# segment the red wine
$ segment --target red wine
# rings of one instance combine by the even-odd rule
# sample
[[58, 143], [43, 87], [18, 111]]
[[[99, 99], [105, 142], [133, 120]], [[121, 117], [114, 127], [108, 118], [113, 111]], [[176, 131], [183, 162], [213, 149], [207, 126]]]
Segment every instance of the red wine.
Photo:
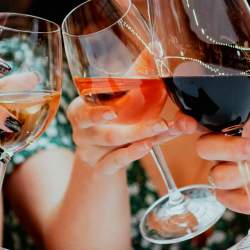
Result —
[[188, 76], [178, 77], [171, 77], [163, 78], [170, 95], [174, 101], [184, 113], [193, 117], [200, 123], [206, 127], [214, 131], [220, 132], [225, 129], [240, 125], [243, 126], [248, 119], [250, 114], [250, 77], [245, 75], [236, 75], [232, 76], [196, 76], [192, 77]]

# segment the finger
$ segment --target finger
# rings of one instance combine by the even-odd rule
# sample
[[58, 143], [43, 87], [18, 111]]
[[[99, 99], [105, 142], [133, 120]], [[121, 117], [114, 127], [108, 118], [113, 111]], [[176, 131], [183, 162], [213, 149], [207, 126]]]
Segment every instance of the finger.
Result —
[[192, 134], [197, 131], [198, 127], [198, 124], [196, 120], [190, 116], [186, 115], [180, 111], [176, 113], [175, 119], [175, 123], [174, 121], [175, 126], [174, 127], [178, 130], [185, 134]]
[[221, 163], [212, 168], [211, 173], [210, 171], [209, 179], [210, 183], [214, 185], [217, 189], [224, 189], [228, 190], [237, 189], [243, 186], [245, 184], [244, 183], [242, 179], [238, 168], [237, 163], [231, 162], [221, 162]]
[[87, 105], [81, 97], [77, 97], [70, 105], [67, 112], [68, 117], [71, 122], [71, 123], [80, 128], [88, 128], [94, 125], [106, 123], [113, 120], [117, 118], [116, 114], [110, 107], [106, 106], [93, 106]]
[[21, 124], [7, 109], [2, 106], [0, 106], [0, 133], [2, 132], [1, 130], [5, 131], [6, 132], [19, 132], [21, 128]]
[[86, 129], [80, 129], [74, 133], [73, 139], [78, 146], [84, 146], [85, 144], [92, 145], [103, 146], [107, 146], [112, 147], [125, 145], [131, 143], [145, 139], [162, 133], [168, 130], [168, 126], [164, 120], [158, 120], [153, 122], [147, 123], [140, 123], [132, 125], [122, 125], [112, 124], [112, 126], [108, 125], [97, 126]]
[[195, 132], [197, 128], [197, 122], [192, 118], [184, 114], [180, 113], [176, 117], [175, 121], [167, 123], [163, 120], [159, 120], [149, 123], [141, 123], [133, 125], [128, 126], [112, 125], [112, 127], [92, 128], [88, 130], [83, 130], [75, 137], [75, 141], [77, 145], [85, 144], [86, 143], [94, 145], [111, 146], [118, 146], [130, 143], [152, 137], [152, 141], [154, 144], [158, 143], [162, 143], [184, 134], [190, 134]]
[[152, 140], [154, 144], [160, 144], [166, 142], [175, 138], [179, 136], [184, 135], [192, 134], [198, 131], [198, 124], [196, 120], [195, 120], [191, 117], [186, 115], [181, 112], [178, 112], [176, 115], [175, 120], [170, 122], [168, 122], [168, 128], [169, 128], [166, 132], [162, 133], [159, 135], [155, 136]]
[[0, 77], [4, 76], [4, 75], [9, 73], [11, 70], [11, 66], [6, 63], [8, 62], [6, 62], [2, 59], [0, 57]]
[[27, 72], [25, 73], [18, 73], [10, 75], [7, 76], [0, 79], [0, 93], [4, 92], [13, 91], [22, 91], [35, 89], [38, 84], [42, 82], [42, 80], [41, 75], [37, 72]]
[[207, 133], [211, 132], [210, 130], [205, 127], [201, 125], [192, 117], [187, 115], [180, 111], [178, 111], [175, 117], [175, 119], [178, 125], [178, 128], [183, 131], [185, 131], [186, 134], [193, 134], [194, 132]]
[[151, 144], [145, 141], [143, 142], [135, 143], [127, 147], [118, 149], [114, 151], [115, 152], [109, 154], [101, 160], [99, 162], [97, 166], [97, 169], [102, 173], [106, 175], [111, 175], [115, 173], [120, 169], [127, 166], [134, 161], [139, 159], [143, 157], [150, 152], [151, 148]]
[[228, 208], [233, 211], [240, 213], [246, 214], [250, 214], [250, 205], [246, 192], [242, 189], [238, 189], [234, 190], [216, 190], [216, 196], [218, 200]]
[[233, 161], [250, 160], [250, 139], [246, 138], [239, 137], [233, 136], [227, 136], [220, 134], [206, 134], [208, 135], [201, 136], [197, 142], [196, 146], [199, 156], [204, 159], [209, 160], [229, 161]]

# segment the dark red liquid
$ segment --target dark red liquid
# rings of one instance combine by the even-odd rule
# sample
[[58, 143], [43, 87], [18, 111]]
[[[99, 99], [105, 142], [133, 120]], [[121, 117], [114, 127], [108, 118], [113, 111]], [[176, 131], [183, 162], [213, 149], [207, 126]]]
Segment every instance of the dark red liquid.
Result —
[[243, 125], [248, 120], [250, 113], [250, 76], [236, 75], [234, 76], [215, 76], [173, 77], [162, 78], [172, 98], [183, 112], [193, 117], [200, 123], [211, 130], [219, 132], [226, 128], [232, 127], [240, 124]]
[[118, 115], [116, 122], [124, 124], [130, 124], [154, 119], [158, 117], [165, 103], [167, 96], [167, 92], [164, 83], [161, 79], [137, 79], [115, 78], [75, 78], [74, 81], [79, 92], [85, 99], [89, 103], [96, 105], [106, 105], [112, 107]]

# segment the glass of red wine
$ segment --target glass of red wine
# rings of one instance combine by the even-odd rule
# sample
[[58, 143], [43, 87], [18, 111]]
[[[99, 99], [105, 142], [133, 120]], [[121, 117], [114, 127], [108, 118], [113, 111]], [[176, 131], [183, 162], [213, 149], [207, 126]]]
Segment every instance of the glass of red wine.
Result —
[[[76, 88], [85, 101], [91, 105], [107, 105], [112, 107], [119, 116], [113, 123], [124, 125], [128, 125], [140, 122], [153, 120], [159, 117], [167, 96], [167, 90], [164, 82], [159, 76], [153, 53], [155, 46], [152, 42], [150, 31], [142, 16], [132, 4], [130, 0], [90, 0], [78, 6], [69, 13], [63, 22], [62, 29], [66, 53], [70, 69]], [[215, 223], [224, 211], [224, 207], [218, 203], [207, 186], [203, 186], [202, 192], [196, 195], [200, 187], [194, 187], [185, 191], [193, 202], [189, 202], [189, 208], [194, 212], [191, 213], [185, 209], [186, 202], [177, 188], [165, 161], [164, 157], [159, 146], [153, 146], [152, 155], [161, 173], [170, 194], [170, 200], [168, 213], [169, 217], [165, 222], [171, 242], [175, 242], [177, 237], [183, 240], [186, 236], [186, 232], [192, 228], [199, 228], [200, 232]], [[156, 229], [162, 226], [157, 220], [151, 220], [152, 225]], [[204, 203], [204, 210], [198, 209], [200, 203]], [[200, 221], [204, 218], [205, 222], [200, 226]], [[193, 237], [196, 232], [191, 232]], [[197, 213], [196, 217], [192, 214]]]
[[6, 13], [2, 12], [0, 15], [0, 111], [1, 123], [5, 124], [6, 130], [0, 129], [0, 188], [1, 188], [7, 164], [13, 155], [17, 152], [21, 151], [38, 138], [46, 129], [54, 117], [59, 106], [61, 91], [62, 65], [62, 47], [60, 26], [52, 22], [42, 18], [28, 15], [13, 13]]
[[[240, 1], [234, 0], [230, 1], [224, 0], [213, 1], [209, 0], [177, 0], [173, 1], [163, 0], [148, 0], [152, 38], [158, 45], [154, 51], [160, 75], [170, 95], [182, 112], [193, 117], [203, 126], [214, 132], [223, 133], [227, 136], [241, 136], [244, 125], [248, 121], [250, 112], [250, 41], [250, 7], [247, 1]], [[170, 238], [159, 233], [152, 234], [150, 225], [152, 216], [162, 219], [161, 210], [168, 210], [167, 196], [149, 209], [141, 227], [144, 236], [150, 240], [168, 244]], [[247, 162], [237, 162], [245, 184], [247, 193], [249, 196], [249, 171]], [[246, 239], [239, 244], [237, 249], [248, 249], [249, 243]], [[182, 192], [187, 208], [190, 202], [186, 193]], [[189, 239], [193, 234], [192, 229], [185, 233]], [[205, 208], [208, 204], [199, 203], [200, 207]], [[196, 228], [197, 234], [204, 229]], [[197, 195], [201, 194], [203, 190], [197, 190]], [[211, 210], [211, 215], [217, 212]]]

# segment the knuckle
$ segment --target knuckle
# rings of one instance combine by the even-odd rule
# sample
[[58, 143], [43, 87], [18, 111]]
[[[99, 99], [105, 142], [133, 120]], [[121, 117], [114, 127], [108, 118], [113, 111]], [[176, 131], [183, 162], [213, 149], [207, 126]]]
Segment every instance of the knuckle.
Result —
[[101, 113], [94, 109], [89, 109], [88, 116], [89, 116], [89, 120], [94, 123], [97, 123], [102, 121]]
[[118, 155], [114, 157], [113, 160], [114, 166], [121, 167], [125, 165], [125, 163], [124, 158], [119, 155]]
[[105, 135], [105, 142], [107, 145], [114, 146], [118, 146], [119, 144], [119, 140], [116, 135], [113, 131], [108, 131]]
[[86, 134], [85, 135], [85, 131], [82, 131], [76, 128], [73, 128], [72, 138], [77, 147], [84, 145], [87, 145], [87, 138], [88, 138]]
[[223, 187], [232, 187], [229, 189], [234, 189], [233, 186], [237, 187], [241, 185], [239, 184], [238, 179], [238, 168], [236, 163], [232, 162], [222, 162], [212, 168], [210, 174], [210, 175], [216, 183], [221, 184], [223, 184]]
[[222, 179], [223, 179], [224, 172], [222, 170], [218, 164], [217, 166], [213, 167], [210, 174], [215, 181], [218, 182]]
[[246, 194], [246, 199], [245, 197], [244, 202], [240, 202], [236, 204], [234, 204], [236, 212], [239, 212], [245, 214], [250, 214], [250, 209], [249, 202]]

